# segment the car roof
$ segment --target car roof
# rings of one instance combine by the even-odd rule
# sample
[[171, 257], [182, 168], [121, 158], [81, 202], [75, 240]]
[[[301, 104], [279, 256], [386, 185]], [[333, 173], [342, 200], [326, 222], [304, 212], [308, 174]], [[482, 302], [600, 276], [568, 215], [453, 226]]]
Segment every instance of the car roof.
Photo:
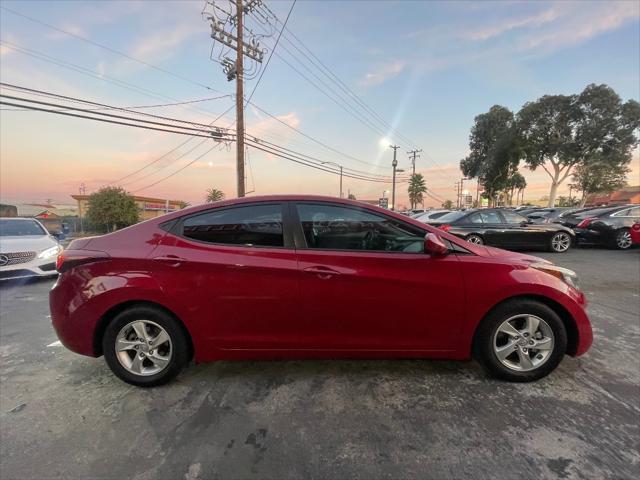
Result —
[[9, 220], [28, 221], [33, 221], [38, 222], [38, 220], [34, 218], [16, 217], [0, 217], [0, 220]]

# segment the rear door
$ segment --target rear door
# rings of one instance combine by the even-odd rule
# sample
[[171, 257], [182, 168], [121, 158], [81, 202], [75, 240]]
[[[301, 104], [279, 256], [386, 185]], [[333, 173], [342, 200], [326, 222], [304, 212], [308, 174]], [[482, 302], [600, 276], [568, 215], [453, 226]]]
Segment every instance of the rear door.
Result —
[[266, 349], [277, 348], [294, 343], [297, 334], [298, 276], [297, 264], [293, 242], [285, 233], [286, 204], [258, 202], [254, 204], [216, 208], [185, 217], [161, 241], [153, 256], [154, 274], [165, 293], [188, 310], [192, 331], [198, 331], [199, 340], [211, 347], [230, 349]]
[[542, 229], [529, 224], [527, 218], [509, 210], [503, 210], [500, 213], [504, 219], [507, 233], [505, 239], [509, 246], [523, 248], [530, 248], [539, 246], [545, 244], [547, 233]]
[[504, 247], [510, 245], [509, 241], [509, 237], [507, 233], [507, 226], [501, 216], [500, 216], [496, 210], [478, 211], [478, 213], [482, 221], [484, 230], [485, 230], [484, 237], [485, 243], [492, 246]]
[[293, 205], [299, 221], [295, 235], [300, 273], [301, 299], [299, 314], [303, 343], [312, 349], [336, 351], [379, 351], [446, 350], [454, 348], [463, 313], [464, 295], [460, 264], [455, 255], [432, 257], [424, 252], [424, 230], [370, 210], [346, 205], [309, 202], [299, 202]]

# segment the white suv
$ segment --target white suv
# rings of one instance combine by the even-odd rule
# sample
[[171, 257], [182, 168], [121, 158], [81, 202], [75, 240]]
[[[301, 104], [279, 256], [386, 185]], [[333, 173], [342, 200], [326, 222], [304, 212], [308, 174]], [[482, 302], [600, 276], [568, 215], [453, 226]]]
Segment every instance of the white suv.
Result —
[[58, 242], [45, 228], [41, 223], [34, 219], [28, 218], [0, 218], [0, 280], [31, 277], [57, 275], [56, 264], [57, 255], [62, 251], [62, 247]]

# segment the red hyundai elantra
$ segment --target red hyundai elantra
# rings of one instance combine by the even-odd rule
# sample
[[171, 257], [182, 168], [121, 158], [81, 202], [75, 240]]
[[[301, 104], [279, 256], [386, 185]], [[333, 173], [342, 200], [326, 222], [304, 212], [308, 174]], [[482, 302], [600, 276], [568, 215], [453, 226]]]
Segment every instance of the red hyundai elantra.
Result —
[[76, 240], [58, 258], [59, 279], [49, 294], [53, 325], [62, 343], [74, 352], [95, 357], [104, 355], [109, 368], [122, 380], [140, 386], [160, 385], [175, 377], [192, 358], [197, 362], [225, 359], [338, 357], [476, 359], [493, 375], [510, 381], [538, 380], [556, 368], [564, 354], [581, 355], [592, 345], [592, 331], [575, 273], [538, 258], [472, 244], [407, 217], [362, 203], [334, 198], [292, 195], [244, 198], [187, 208], [107, 235]]

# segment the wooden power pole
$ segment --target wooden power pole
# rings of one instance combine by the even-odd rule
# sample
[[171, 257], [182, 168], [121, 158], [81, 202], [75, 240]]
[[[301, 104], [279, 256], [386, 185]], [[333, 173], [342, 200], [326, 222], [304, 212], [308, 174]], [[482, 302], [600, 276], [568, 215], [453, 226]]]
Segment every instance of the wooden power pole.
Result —
[[237, 33], [236, 64], [236, 132], [237, 136], [236, 140], [237, 154], [237, 197], [245, 197], [244, 148], [244, 103], [243, 84], [244, 80], [243, 69], [244, 50], [243, 41], [243, 4], [242, 0], [236, 0]]

